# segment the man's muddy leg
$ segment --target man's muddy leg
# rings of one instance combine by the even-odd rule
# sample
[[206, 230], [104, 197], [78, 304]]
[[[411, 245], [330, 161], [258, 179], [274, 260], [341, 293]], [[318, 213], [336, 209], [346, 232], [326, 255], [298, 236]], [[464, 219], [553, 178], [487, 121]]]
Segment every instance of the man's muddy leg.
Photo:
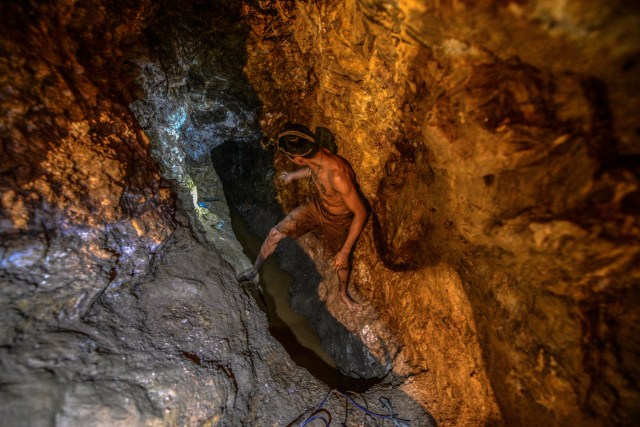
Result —
[[237, 276], [238, 281], [251, 281], [253, 282], [265, 260], [274, 252], [280, 242], [286, 235], [280, 232], [274, 226], [270, 231], [267, 237], [263, 243], [257, 258], [252, 268], [244, 271]]
[[347, 289], [350, 273], [350, 268], [344, 267], [337, 270], [339, 285], [339, 290], [340, 296], [342, 300], [348, 307], [352, 311], [359, 311], [361, 307], [359, 303], [352, 298], [349, 294]]

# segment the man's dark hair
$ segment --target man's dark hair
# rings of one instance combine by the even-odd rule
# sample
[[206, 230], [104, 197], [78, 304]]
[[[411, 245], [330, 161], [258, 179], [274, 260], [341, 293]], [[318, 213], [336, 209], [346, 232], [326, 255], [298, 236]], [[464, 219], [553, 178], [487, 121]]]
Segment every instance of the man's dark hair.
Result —
[[288, 123], [284, 128], [284, 129], [278, 136], [278, 148], [286, 154], [290, 156], [297, 156], [305, 158], [310, 158], [314, 156], [319, 149], [319, 147], [315, 140], [314, 134], [304, 125]]

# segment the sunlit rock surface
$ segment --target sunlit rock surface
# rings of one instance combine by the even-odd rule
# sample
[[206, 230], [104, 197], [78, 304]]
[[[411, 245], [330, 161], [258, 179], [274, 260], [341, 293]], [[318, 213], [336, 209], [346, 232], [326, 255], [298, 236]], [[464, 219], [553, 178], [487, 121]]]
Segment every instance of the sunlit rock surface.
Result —
[[[638, 418], [639, 245], [638, 160], [640, 141], [638, 130], [640, 22], [638, 9], [627, 2], [477, 2], [472, 4], [419, 1], [360, 1], [334, 2], [262, 2], [245, 6], [245, 16], [251, 25], [246, 72], [263, 105], [262, 125], [271, 137], [285, 120], [330, 128], [336, 134], [340, 151], [353, 165], [363, 191], [372, 206], [372, 216], [355, 252], [354, 295], [379, 313], [401, 348], [392, 371], [412, 378], [401, 386], [446, 425], [480, 425], [504, 422], [510, 425], [633, 425]], [[336, 317], [364, 340], [369, 315], [351, 316], [330, 293], [323, 297]], [[304, 189], [279, 190], [287, 210], [299, 202]], [[321, 256], [313, 239], [306, 241], [307, 252], [322, 266]], [[276, 158], [276, 167], [287, 168], [286, 159]]]

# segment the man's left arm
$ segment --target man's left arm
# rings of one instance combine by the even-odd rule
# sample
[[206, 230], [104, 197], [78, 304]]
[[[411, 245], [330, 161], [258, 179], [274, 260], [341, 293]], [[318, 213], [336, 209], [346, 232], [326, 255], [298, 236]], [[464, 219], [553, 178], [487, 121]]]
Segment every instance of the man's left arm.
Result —
[[354, 183], [351, 178], [338, 173], [333, 178], [333, 187], [342, 197], [349, 210], [355, 215], [351, 223], [347, 237], [341, 249], [335, 256], [333, 262], [333, 268], [337, 270], [343, 268], [348, 268], [348, 261], [349, 255], [353, 247], [365, 224], [367, 216], [367, 211], [365, 206], [359, 195]]

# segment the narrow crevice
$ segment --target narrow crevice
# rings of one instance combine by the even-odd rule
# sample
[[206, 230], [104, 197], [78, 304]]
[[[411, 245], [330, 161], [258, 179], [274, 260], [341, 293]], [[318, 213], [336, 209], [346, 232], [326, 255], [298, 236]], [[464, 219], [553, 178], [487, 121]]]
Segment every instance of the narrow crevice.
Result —
[[[311, 316], [305, 312], [301, 314], [289, 305], [291, 293], [303, 292], [306, 299], [305, 305], [315, 311], [327, 311], [317, 295], [317, 287], [322, 279], [313, 262], [294, 240], [285, 239], [272, 257], [267, 260], [261, 270], [258, 288], [250, 292], [267, 315], [270, 332], [285, 348], [295, 363], [305, 368], [318, 379], [332, 388], [362, 392], [381, 382], [381, 378], [363, 375], [349, 376], [344, 372], [352, 372], [351, 362], [343, 366], [334, 359], [338, 341], [348, 341], [351, 346], [358, 340], [333, 318], [331, 323], [317, 324], [319, 318], [321, 322], [328, 316]], [[276, 202], [276, 192], [271, 181], [273, 176], [272, 155], [262, 150], [258, 144], [247, 144], [230, 141], [212, 151], [212, 161], [223, 186], [224, 192], [230, 208], [233, 230], [246, 255], [251, 261], [255, 260], [263, 240], [269, 230], [284, 214]], [[360, 366], [358, 372], [367, 371], [367, 366]], [[318, 330], [331, 333], [318, 336]], [[358, 341], [357, 345], [364, 351], [364, 345]], [[346, 355], [338, 355], [340, 360], [344, 360]], [[362, 365], [358, 360], [352, 363]]]

